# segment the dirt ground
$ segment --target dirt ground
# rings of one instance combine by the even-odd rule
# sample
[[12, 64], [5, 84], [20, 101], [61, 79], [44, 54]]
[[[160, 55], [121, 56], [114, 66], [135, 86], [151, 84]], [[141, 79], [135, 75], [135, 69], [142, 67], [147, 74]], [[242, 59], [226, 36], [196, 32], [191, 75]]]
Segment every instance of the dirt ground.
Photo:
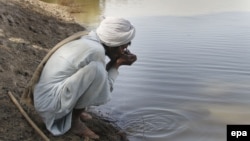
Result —
[[[27, 122], [16, 107], [11, 101], [7, 94], [10, 90], [19, 101], [23, 91], [30, 79], [35, 69], [51, 47], [63, 39], [79, 31], [85, 30], [83, 27], [75, 23], [73, 18], [68, 13], [64, 11], [64, 7], [44, 3], [37, 0], [0, 0], [0, 80], [0, 141], [38, 141], [42, 139]], [[92, 119], [86, 124], [94, 131], [101, 136], [100, 141], [126, 141], [127, 139], [125, 134], [119, 131], [118, 127], [108, 121], [102, 119], [101, 117], [94, 115], [93, 121]], [[81, 138], [69, 132], [62, 136], [56, 137], [52, 136], [46, 129], [45, 126], [37, 114], [32, 107], [28, 107], [22, 104], [23, 107], [30, 117], [49, 138], [53, 141], [80, 141], [87, 140], [87, 138]]]

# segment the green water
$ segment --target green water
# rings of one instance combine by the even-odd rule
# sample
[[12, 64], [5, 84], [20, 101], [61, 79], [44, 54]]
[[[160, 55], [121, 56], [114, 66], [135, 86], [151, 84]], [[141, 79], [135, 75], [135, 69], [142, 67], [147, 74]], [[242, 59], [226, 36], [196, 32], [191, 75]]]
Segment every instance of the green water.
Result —
[[102, 0], [41, 0], [48, 3], [54, 3], [68, 7], [69, 11], [73, 16], [76, 20], [77, 22], [85, 26], [85, 27], [92, 28], [96, 27], [96, 26], [100, 21], [100, 15], [101, 15], [103, 11], [104, 3]]

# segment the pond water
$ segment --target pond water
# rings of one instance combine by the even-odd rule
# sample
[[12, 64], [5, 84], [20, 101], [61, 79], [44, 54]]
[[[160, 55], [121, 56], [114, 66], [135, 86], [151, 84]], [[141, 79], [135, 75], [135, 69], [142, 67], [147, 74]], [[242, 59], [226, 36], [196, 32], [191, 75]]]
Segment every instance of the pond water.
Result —
[[138, 61], [130, 67], [124, 66], [120, 68], [120, 74], [116, 82], [112, 100], [108, 104], [98, 107], [98, 111], [108, 118], [113, 120], [128, 134], [131, 141], [226, 141], [226, 124], [250, 124], [250, 39], [250, 2], [246, 0], [187, 0], [184, 2], [180, 0], [135, 0], [97, 0], [98, 5], [95, 14], [92, 15], [87, 25], [92, 29], [98, 24], [101, 16], [120, 16], [125, 17], [131, 21], [135, 26], [137, 30], [136, 36], [132, 43], [130, 50], [138, 55]]

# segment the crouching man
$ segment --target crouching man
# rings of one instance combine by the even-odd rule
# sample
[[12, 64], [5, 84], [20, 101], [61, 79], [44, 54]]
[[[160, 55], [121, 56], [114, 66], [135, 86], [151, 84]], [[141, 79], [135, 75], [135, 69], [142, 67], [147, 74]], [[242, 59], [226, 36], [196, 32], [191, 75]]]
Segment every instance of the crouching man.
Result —
[[[95, 31], [91, 31], [88, 35], [84, 36], [77, 40], [67, 43], [58, 49], [49, 59], [44, 67], [39, 80], [34, 89], [34, 105], [36, 110], [42, 118], [48, 130], [54, 135], [62, 135], [71, 129], [76, 135], [87, 137], [98, 140], [99, 136], [89, 129], [84, 123], [85, 120], [92, 117], [83, 110], [89, 106], [97, 106], [105, 103], [109, 101], [111, 92], [112, 92], [114, 83], [118, 75], [118, 68], [122, 65], [130, 65], [136, 61], [137, 57], [127, 49], [135, 35], [135, 29], [128, 20], [122, 18], [108, 17], [103, 20]], [[105, 57], [108, 56], [110, 60], [108, 63], [105, 63]]]

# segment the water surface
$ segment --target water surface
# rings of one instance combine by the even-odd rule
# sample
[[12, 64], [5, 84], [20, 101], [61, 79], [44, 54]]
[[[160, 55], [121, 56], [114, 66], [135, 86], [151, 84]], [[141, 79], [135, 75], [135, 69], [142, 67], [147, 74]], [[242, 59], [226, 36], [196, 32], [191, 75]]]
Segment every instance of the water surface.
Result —
[[199, 140], [206, 141], [226, 141], [226, 124], [250, 124], [250, 88], [250, 66], [249, 62], [250, 58], [250, 13], [222, 13], [217, 14], [187, 17], [180, 17], [164, 16], [139, 18], [131, 19], [137, 28], [137, 35], [130, 49], [138, 55], [138, 61], [131, 67], [123, 67], [120, 71], [120, 76], [117, 81], [112, 101], [105, 106], [101, 110], [106, 109], [113, 118], [118, 120], [117, 123], [131, 136], [131, 140], [136, 141], [144, 140], [151, 141], [167, 141], [165, 140], [178, 141], [182, 140], [189, 141]]

